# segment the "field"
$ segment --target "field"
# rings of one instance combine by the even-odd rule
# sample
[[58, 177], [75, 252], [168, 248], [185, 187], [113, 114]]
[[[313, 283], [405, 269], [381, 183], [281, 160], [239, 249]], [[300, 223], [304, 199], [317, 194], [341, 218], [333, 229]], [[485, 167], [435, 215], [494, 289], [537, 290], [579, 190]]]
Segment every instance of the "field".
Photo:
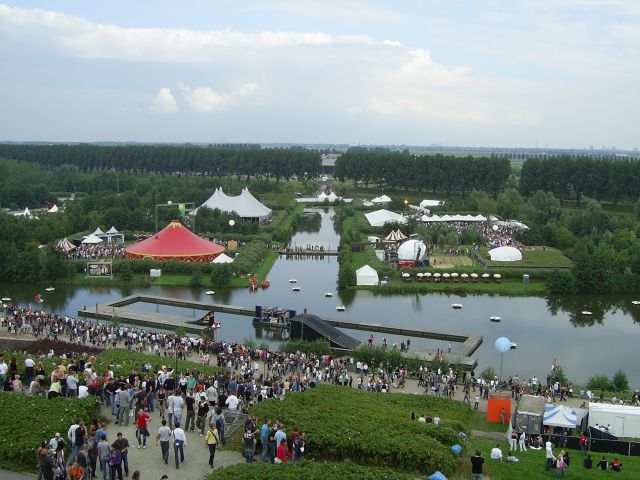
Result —
[[492, 267], [515, 267], [524, 268], [528, 267], [539, 268], [562, 268], [573, 267], [573, 263], [570, 259], [563, 255], [561, 251], [551, 247], [536, 246], [534, 251], [527, 250], [523, 252], [523, 260], [516, 262], [492, 262], [488, 254], [488, 248], [483, 246], [480, 250], [480, 255], [487, 260], [487, 266]]
[[[342, 461], [346, 459], [362, 465], [386, 467], [392, 466], [395, 470], [429, 475], [439, 468], [444, 474], [454, 472], [455, 458], [449, 447], [460, 441], [459, 432], [465, 430], [470, 408], [465, 404], [442, 398], [400, 394], [380, 395], [342, 387], [321, 385], [301, 393], [288, 394], [283, 402], [264, 402], [253, 407], [251, 411], [261, 419], [268, 417], [281, 420], [289, 431], [294, 424], [307, 434], [306, 458], [318, 461]], [[412, 412], [442, 417], [442, 425], [424, 424], [409, 420]]]
[[[503, 463], [489, 459], [490, 450], [499, 442], [504, 455], [508, 453], [508, 443], [504, 441], [497, 442], [491, 440], [472, 438], [469, 442], [462, 468], [458, 475], [453, 477], [454, 480], [461, 479], [468, 479], [470, 475], [470, 462], [466, 459], [472, 455], [476, 448], [480, 449], [485, 460], [486, 472], [491, 480], [504, 480], [521, 479], [534, 480], [555, 478], [555, 469], [549, 472], [545, 472], [545, 449], [536, 451], [530, 450], [522, 453], [518, 452], [514, 455], [519, 459], [519, 463]], [[633, 479], [640, 478], [640, 457], [620, 456], [623, 466], [623, 472], [605, 472], [595, 469], [595, 465], [602, 455], [595, 452], [591, 455], [594, 460], [594, 469], [589, 470], [584, 468], [582, 464], [583, 457], [580, 451], [568, 450], [571, 459], [570, 466], [567, 470], [568, 477], [583, 480], [599, 479], [611, 476], [617, 479]], [[611, 462], [615, 456], [611, 454], [606, 454], [607, 461]], [[555, 448], [553, 453], [558, 454], [561, 449]]]

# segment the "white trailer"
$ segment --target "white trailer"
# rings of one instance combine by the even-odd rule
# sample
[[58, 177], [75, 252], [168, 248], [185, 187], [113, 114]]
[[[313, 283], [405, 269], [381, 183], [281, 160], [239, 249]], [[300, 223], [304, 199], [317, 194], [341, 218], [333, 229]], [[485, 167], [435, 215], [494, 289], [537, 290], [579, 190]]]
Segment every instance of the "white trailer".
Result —
[[621, 405], [617, 405], [598, 403], [589, 403], [589, 410], [588, 425], [595, 428], [596, 424], [605, 426], [610, 425], [610, 433], [616, 437], [635, 438], [640, 438], [640, 407]]

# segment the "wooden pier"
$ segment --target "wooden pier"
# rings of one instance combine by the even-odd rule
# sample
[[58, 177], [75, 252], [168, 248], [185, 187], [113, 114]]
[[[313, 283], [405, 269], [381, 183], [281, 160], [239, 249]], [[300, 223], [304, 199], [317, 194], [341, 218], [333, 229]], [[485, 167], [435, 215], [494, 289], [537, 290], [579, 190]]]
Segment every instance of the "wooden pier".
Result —
[[280, 255], [287, 256], [316, 256], [320, 257], [325, 256], [338, 256], [339, 252], [337, 249], [333, 250], [329, 249], [321, 250], [310, 250], [304, 249], [300, 250], [292, 249], [279, 249], [275, 251]]
[[[170, 329], [181, 327], [190, 332], [199, 333], [206, 329], [208, 325], [196, 323], [192, 318], [176, 315], [143, 311], [129, 307], [136, 303], [144, 303], [204, 311], [205, 312], [216, 312], [253, 317], [255, 313], [255, 308], [228, 305], [204, 301], [188, 300], [141, 294], [136, 294], [96, 305], [95, 308], [88, 308], [78, 311], [78, 315], [82, 317], [108, 321], [115, 317], [119, 318], [122, 323], [138, 325], [151, 328]], [[450, 353], [445, 353], [444, 357], [447, 362], [460, 365], [467, 370], [472, 370], [477, 365], [477, 361], [471, 357], [483, 342], [483, 336], [466, 336], [441, 332], [411, 329], [391, 326], [379, 323], [371, 323], [329, 318], [322, 319], [333, 327], [363, 331], [384, 333], [411, 338], [424, 338], [459, 343], [458, 348]], [[436, 358], [438, 352], [432, 349], [422, 350], [412, 348], [411, 352], [420, 354], [426, 360]]]

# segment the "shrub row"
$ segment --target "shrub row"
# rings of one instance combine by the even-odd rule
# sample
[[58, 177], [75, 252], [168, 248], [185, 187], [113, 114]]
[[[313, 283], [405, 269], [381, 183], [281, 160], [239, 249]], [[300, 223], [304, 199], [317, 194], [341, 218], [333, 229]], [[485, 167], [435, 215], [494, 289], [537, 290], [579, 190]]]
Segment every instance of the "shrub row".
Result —
[[[467, 405], [442, 398], [399, 394], [380, 395], [343, 387], [320, 385], [314, 389], [288, 395], [283, 402], [263, 402], [252, 407], [252, 412], [262, 418], [268, 417], [282, 420], [287, 427], [296, 425], [307, 434], [305, 456], [315, 460], [339, 461], [347, 459], [368, 466], [394, 466], [397, 470], [425, 474], [439, 470], [446, 474], [453, 471], [455, 460], [449, 446], [459, 441], [459, 434], [471, 410]], [[440, 427], [412, 422], [410, 418], [411, 412], [440, 416], [444, 420]]]

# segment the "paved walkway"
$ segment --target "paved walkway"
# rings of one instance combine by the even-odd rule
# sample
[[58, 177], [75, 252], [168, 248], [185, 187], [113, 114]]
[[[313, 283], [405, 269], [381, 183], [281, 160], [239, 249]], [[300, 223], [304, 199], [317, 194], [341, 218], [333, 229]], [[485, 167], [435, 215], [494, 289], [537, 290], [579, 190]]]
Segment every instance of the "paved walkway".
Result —
[[26, 474], [18, 473], [0, 469], [0, 480], [33, 480], [37, 477], [34, 474], [33, 476]]
[[[185, 462], [180, 465], [180, 469], [176, 470], [173, 449], [170, 449], [168, 466], [163, 463], [160, 446], [156, 446], [155, 439], [158, 429], [161, 425], [161, 418], [157, 411], [151, 414], [151, 419], [148, 423], [148, 428], [151, 436], [147, 439], [147, 449], [138, 449], [133, 418], [128, 427], [110, 423], [107, 428], [109, 442], [115, 440], [118, 432], [122, 432], [124, 437], [128, 439], [131, 446], [129, 450], [129, 465], [130, 475], [136, 470], [141, 471], [143, 480], [159, 480], [164, 473], [172, 480], [180, 478], [187, 479], [200, 479], [205, 475], [211, 474], [212, 470], [208, 464], [209, 453], [204, 444], [204, 437], [200, 437], [198, 432], [186, 432], [187, 445], [184, 450], [185, 456]], [[225, 450], [215, 452], [214, 468], [225, 467], [245, 462], [240, 452]], [[102, 414], [105, 418], [114, 419], [109, 408], [103, 406]], [[98, 474], [100, 480], [102, 477]]]

